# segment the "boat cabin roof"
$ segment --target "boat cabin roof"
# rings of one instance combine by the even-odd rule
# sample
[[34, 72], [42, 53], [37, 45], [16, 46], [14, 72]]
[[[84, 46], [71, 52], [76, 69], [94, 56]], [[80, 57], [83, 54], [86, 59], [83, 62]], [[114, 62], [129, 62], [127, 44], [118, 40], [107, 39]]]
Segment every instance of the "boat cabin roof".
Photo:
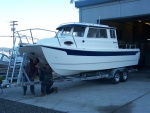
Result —
[[114, 27], [110, 27], [106, 25], [98, 24], [84, 23], [68, 23], [60, 25], [58, 28], [55, 29], [60, 30], [65, 27], [90, 27], [101, 28], [114, 29], [116, 29]]

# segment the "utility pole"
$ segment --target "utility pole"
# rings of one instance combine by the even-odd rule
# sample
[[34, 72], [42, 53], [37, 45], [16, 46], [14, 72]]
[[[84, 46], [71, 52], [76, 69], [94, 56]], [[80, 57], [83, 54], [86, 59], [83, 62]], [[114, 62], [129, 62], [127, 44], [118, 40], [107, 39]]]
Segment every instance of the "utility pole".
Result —
[[10, 26], [12, 26], [11, 30], [13, 33], [13, 50], [15, 46], [15, 40], [16, 42], [15, 35], [15, 30], [16, 30], [15, 26], [19, 24], [15, 24], [19, 21], [11, 21], [10, 24], [11, 22]]

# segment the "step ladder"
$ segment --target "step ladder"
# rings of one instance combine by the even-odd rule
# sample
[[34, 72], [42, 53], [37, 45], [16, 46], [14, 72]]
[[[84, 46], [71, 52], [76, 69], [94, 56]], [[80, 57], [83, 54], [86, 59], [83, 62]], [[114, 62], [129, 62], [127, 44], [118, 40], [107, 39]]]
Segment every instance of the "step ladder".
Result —
[[30, 84], [30, 79], [29, 79], [27, 74], [26, 73], [24, 69], [25, 65], [28, 63], [28, 59], [26, 54], [24, 53], [21, 60], [18, 62], [18, 59], [19, 55], [17, 54], [12, 54], [10, 60], [6, 76], [5, 80], [3, 84], [5, 85], [6, 83], [6, 85], [9, 84], [10, 86], [13, 85], [18, 85], [16, 84], [23, 85], [24, 83], [24, 79], [28, 80], [25, 82], [29, 82]]
[[24, 79], [28, 79], [27, 80], [26, 82], [30, 83], [30, 80], [25, 70], [25, 67], [29, 61], [29, 59], [28, 59], [26, 54], [24, 52], [23, 54], [22, 61], [21, 62], [19, 71], [17, 79], [17, 84], [22, 84], [23, 85], [25, 81]]
[[4, 79], [9, 80], [10, 84], [11, 83], [14, 81], [12, 80], [16, 80], [18, 75], [17, 75], [19, 72], [19, 70], [21, 62], [17, 62], [17, 59], [18, 55], [16, 55], [12, 54], [10, 58], [10, 59], [7, 71], [6, 78]]

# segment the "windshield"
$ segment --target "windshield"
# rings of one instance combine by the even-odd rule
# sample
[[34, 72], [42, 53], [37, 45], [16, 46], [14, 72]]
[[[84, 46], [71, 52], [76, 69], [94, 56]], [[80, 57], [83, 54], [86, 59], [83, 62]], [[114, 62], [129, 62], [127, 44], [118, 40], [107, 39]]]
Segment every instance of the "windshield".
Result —
[[64, 28], [61, 35], [71, 35], [71, 31], [72, 27], [68, 27]]
[[55, 37], [59, 37], [59, 39], [62, 35], [63, 36], [71, 35], [71, 31], [72, 27], [68, 27], [60, 29], [59, 30], [57, 33]]
[[69, 35], [76, 37], [83, 37], [85, 32], [85, 27], [78, 26], [80, 27], [67, 27], [60, 29], [59, 30], [57, 33], [58, 34], [54, 37], [59, 36], [57, 37], [66, 36], [71, 36]]

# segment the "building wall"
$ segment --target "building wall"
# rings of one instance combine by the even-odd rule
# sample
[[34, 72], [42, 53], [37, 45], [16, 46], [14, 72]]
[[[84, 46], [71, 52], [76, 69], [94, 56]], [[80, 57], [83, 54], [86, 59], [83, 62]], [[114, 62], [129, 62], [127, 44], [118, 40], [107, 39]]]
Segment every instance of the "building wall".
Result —
[[[147, 25], [143, 22], [140, 23], [137, 21], [138, 17], [142, 17], [147, 20], [147, 16], [150, 17], [150, 0], [96, 0], [94, 1], [90, 0], [82, 1], [82, 0], [78, 2], [78, 4], [81, 2], [83, 3], [75, 6], [78, 8], [79, 8], [79, 21], [82, 22], [97, 23], [97, 20], [100, 19], [102, 24], [104, 24], [115, 27], [117, 28], [117, 32], [118, 40], [121, 42], [132, 43], [137, 44], [141, 51], [140, 65], [149, 66], [150, 66], [150, 59], [149, 61], [150, 53], [150, 41], [147, 41], [147, 39], [150, 39], [150, 26]], [[133, 20], [135, 19], [136, 17], [136, 21], [132, 21]], [[129, 21], [126, 20], [131, 19], [131, 21]], [[85, 3], [83, 2], [85, 2], [87, 1], [87, 3]], [[121, 20], [123, 21], [118, 21]]]
[[133, 16], [144, 15], [150, 14], [150, 0], [125, 0], [121, 1], [117, 0], [118, 1], [109, 2], [101, 4], [91, 5], [89, 6], [79, 7], [79, 21], [81, 22], [85, 22], [96, 23], [100, 16], [100, 19], [104, 20], [106, 19], [121, 18]]

